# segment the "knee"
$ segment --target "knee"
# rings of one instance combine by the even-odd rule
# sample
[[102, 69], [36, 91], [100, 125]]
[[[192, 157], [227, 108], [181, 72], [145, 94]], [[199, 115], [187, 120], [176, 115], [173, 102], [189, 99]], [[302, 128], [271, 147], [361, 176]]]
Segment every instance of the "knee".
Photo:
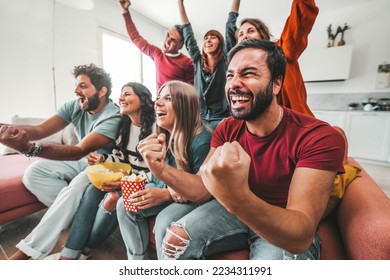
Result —
[[190, 238], [184, 227], [185, 226], [175, 224], [166, 229], [166, 234], [163, 240], [162, 247], [162, 254], [163, 258], [167, 260], [172, 259], [178, 259], [184, 252], [187, 248], [190, 242]]
[[117, 202], [116, 207], [117, 215], [119, 221], [123, 216], [125, 212], [123, 200], [123, 197], [120, 197]]
[[116, 208], [117, 203], [119, 198], [119, 194], [115, 191], [111, 191], [113, 192], [108, 192], [103, 199], [102, 208], [103, 208], [103, 212], [108, 213], [106, 212], [110, 213], [113, 212]]
[[37, 164], [39, 162], [37, 162], [28, 166], [22, 178], [22, 181], [26, 188], [30, 190], [34, 185], [35, 179], [39, 173], [40, 172], [39, 167]]

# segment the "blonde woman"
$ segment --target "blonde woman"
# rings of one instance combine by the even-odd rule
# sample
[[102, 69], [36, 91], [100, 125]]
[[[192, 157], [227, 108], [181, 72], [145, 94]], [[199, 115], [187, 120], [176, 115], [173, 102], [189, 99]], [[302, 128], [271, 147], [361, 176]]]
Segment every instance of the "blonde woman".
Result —
[[[198, 97], [194, 87], [186, 83], [178, 81], [172, 81], [165, 84], [160, 88], [155, 104], [156, 120], [159, 130], [159, 134], [152, 134], [139, 143], [138, 149], [152, 173], [152, 183], [147, 185], [145, 189], [134, 193], [129, 201], [140, 210], [136, 213], [124, 210], [123, 198], [118, 199], [117, 212], [120, 230], [127, 249], [128, 259], [148, 259], [147, 248], [149, 240], [149, 229], [147, 218], [158, 214], [155, 228], [156, 242], [161, 242], [167, 227], [174, 221], [189, 213], [199, 205], [193, 198], [191, 189], [181, 190], [180, 193], [174, 191], [156, 176], [163, 170], [168, 170], [172, 168], [182, 172], [196, 174], [208, 153], [210, 148], [211, 131], [204, 124], [200, 117]], [[172, 185], [175, 190], [178, 186]]]

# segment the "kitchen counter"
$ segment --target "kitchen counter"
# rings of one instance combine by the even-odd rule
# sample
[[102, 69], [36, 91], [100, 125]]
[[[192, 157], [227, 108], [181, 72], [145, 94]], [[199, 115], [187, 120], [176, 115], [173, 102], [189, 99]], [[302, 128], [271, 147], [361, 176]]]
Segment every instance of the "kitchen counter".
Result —
[[312, 94], [308, 93], [307, 97], [307, 101], [309, 108], [313, 111], [349, 111], [348, 104], [355, 103], [359, 104], [359, 111], [363, 111], [361, 102], [369, 98], [374, 98], [378, 100], [382, 98], [390, 98], [390, 92], [386, 93], [368, 93], [334, 94], [336, 93], [330, 94]]
[[337, 126], [343, 129], [347, 136], [349, 147], [349, 154], [356, 158], [373, 161], [377, 164], [384, 165], [390, 165], [390, 111], [374, 111], [352, 110], [332, 110], [328, 109], [324, 110], [312, 110], [316, 118], [324, 121], [334, 126]]
[[354, 113], [353, 112], [370, 113], [385, 113], [389, 114], [390, 112], [390, 111], [375, 111], [377, 110], [371, 111], [365, 111], [362, 109], [355, 110], [343, 109], [328, 109], [330, 108], [324, 109], [310, 109], [314, 112], [348, 112]]

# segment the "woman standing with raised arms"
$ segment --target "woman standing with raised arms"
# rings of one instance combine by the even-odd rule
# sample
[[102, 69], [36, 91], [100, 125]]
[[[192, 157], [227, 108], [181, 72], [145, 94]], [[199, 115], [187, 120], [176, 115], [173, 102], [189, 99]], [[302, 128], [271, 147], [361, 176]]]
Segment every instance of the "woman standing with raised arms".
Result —
[[221, 120], [229, 116], [228, 104], [225, 95], [224, 87], [226, 82], [226, 52], [223, 35], [216, 30], [210, 30], [204, 34], [202, 51], [200, 51], [184, 6], [184, 0], [178, 0], [179, 9], [183, 27], [184, 43], [190, 56], [193, 61], [195, 70], [194, 85], [198, 92], [202, 118], [213, 130]]
[[[298, 62], [300, 56], [306, 48], [308, 43], [308, 37], [319, 11], [314, 0], [293, 0], [290, 14], [286, 21], [284, 28], [280, 37], [275, 43], [282, 48], [287, 60], [287, 67], [282, 89], [277, 98], [279, 104], [298, 112], [303, 113], [307, 115], [314, 116], [307, 103], [307, 95], [305, 86]], [[237, 39], [237, 43], [250, 38], [271, 40], [271, 35], [268, 28], [262, 20], [255, 18], [244, 18], [241, 22], [241, 24], [237, 31], [236, 23], [240, 4], [240, 0], [233, 0], [232, 9], [229, 14], [228, 21], [226, 25], [226, 40], [231, 41]]]

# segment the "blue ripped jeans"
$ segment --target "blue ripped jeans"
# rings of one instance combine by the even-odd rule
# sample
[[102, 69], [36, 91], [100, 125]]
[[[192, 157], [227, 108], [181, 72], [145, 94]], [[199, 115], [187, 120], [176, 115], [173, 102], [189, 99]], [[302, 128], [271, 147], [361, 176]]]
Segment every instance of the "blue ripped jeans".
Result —
[[[167, 229], [171, 224], [196, 208], [199, 205], [195, 203], [185, 203], [181, 204], [170, 201], [145, 209], [141, 209], [136, 213], [124, 210], [123, 197], [118, 200], [117, 207], [117, 212], [120, 231], [126, 247], [128, 259], [135, 260], [139, 260], [148, 259], [147, 251], [149, 240], [149, 228], [148, 217], [157, 215], [156, 221], [153, 231], [155, 235], [156, 243], [157, 250], [157, 254], [161, 255], [161, 243]], [[149, 186], [154, 184], [149, 184], [145, 187], [151, 187]]]
[[[106, 193], [98, 189], [91, 184], [86, 191], [82, 199], [73, 221], [71, 229], [65, 246], [61, 252], [61, 255], [68, 258], [77, 259], [82, 252], [88, 253], [93, 249], [97, 248], [101, 244], [114, 232], [118, 225], [116, 211], [107, 212], [102, 205], [102, 201]], [[118, 192], [120, 195], [120, 190]]]
[[[158, 257], [164, 259], [203, 259], [215, 253], [250, 248], [250, 259], [263, 260], [316, 260], [320, 258], [320, 252], [321, 242], [318, 236], [316, 235], [310, 247], [306, 252], [299, 254], [292, 254], [281, 248], [275, 246], [260, 237], [250, 229], [236, 217], [228, 212], [220, 203], [214, 199], [201, 205], [191, 212], [173, 224], [183, 228], [188, 235], [190, 239], [185, 241], [186, 245], [180, 248], [173, 253], [164, 253]], [[157, 242], [157, 246], [161, 245]], [[162, 248], [157, 249], [162, 251]]]

